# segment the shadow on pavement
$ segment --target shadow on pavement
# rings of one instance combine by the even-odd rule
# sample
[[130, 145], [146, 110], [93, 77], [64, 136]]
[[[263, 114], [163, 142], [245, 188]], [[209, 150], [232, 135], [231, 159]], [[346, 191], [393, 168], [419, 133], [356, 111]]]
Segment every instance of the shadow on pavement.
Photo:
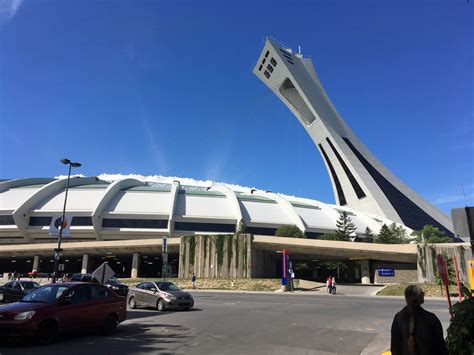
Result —
[[53, 344], [45, 346], [38, 345], [31, 340], [3, 341], [0, 342], [2, 355], [9, 354], [58, 354], [62, 353], [73, 354], [83, 354], [95, 352], [102, 353], [124, 353], [128, 354], [165, 351], [172, 352], [176, 349], [184, 346], [189, 343], [194, 339], [195, 335], [191, 333], [189, 328], [180, 325], [170, 324], [154, 324], [132, 323], [120, 324], [116, 333], [110, 336], [100, 336], [97, 332], [91, 333], [69, 334], [61, 335]]

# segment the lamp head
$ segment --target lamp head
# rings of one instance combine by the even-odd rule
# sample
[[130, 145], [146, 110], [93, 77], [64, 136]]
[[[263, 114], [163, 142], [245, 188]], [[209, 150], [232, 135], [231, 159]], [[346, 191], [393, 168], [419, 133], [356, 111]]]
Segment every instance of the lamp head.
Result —
[[79, 167], [82, 165], [80, 163], [76, 162], [70, 164], [72, 165], [70, 166], [75, 167]]
[[66, 165], [71, 163], [72, 162], [68, 159], [63, 159], [61, 160], [60, 161], [60, 162]]

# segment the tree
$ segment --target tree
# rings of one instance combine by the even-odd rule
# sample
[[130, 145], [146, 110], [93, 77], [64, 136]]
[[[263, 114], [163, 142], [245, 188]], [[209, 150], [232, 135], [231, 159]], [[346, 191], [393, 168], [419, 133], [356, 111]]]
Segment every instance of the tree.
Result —
[[394, 223], [392, 223], [389, 227], [390, 231], [391, 231], [393, 236], [398, 240], [399, 240], [399, 243], [403, 243], [406, 241], [407, 235], [406, 230], [402, 225], [398, 225]]
[[438, 228], [431, 225], [425, 225], [421, 230], [417, 231], [413, 231], [411, 235], [416, 237], [416, 241], [419, 243], [422, 243], [424, 238], [425, 243], [451, 243], [454, 241], [446, 235], [444, 231], [443, 231]]
[[295, 238], [306, 238], [306, 237], [303, 233], [297, 226], [291, 225], [281, 225], [276, 231], [275, 235], [277, 236]]
[[349, 241], [350, 236], [356, 231], [356, 227], [349, 216], [348, 216], [347, 212], [343, 211], [340, 215], [340, 216], [336, 224], [337, 229], [336, 232], [339, 238], [339, 240], [345, 241]]
[[403, 243], [403, 239], [402, 239], [400, 234], [402, 234], [402, 233], [394, 223], [390, 227], [385, 224], [383, 224], [379, 233], [375, 240], [376, 243], [385, 244], [399, 244]]
[[365, 230], [365, 237], [366, 241], [372, 241], [374, 239], [374, 235], [371, 229], [367, 226]]

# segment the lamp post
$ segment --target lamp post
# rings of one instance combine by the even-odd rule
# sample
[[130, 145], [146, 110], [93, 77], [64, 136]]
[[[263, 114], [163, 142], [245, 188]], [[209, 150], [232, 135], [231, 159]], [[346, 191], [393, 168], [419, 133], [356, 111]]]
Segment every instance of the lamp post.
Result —
[[69, 185], [70, 181], [71, 169], [82, 166], [77, 162], [72, 162], [68, 159], [63, 159], [59, 161], [65, 165], [69, 165], [67, 183], [66, 187], [64, 204], [63, 208], [61, 221], [58, 240], [58, 244], [54, 254], [54, 263], [53, 276], [52, 283], [55, 283], [57, 278], [59, 262], [60, 258], [63, 229], [65, 226], [65, 215], [67, 200]]

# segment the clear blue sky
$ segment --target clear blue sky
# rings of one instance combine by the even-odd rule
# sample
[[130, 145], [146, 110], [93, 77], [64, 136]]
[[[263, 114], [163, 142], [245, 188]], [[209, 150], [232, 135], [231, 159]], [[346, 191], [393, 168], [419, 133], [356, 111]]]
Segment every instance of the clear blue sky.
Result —
[[290, 112], [251, 72], [265, 36], [271, 36], [293, 48], [301, 44], [303, 54], [312, 58], [323, 85], [339, 112], [374, 155], [410, 187], [446, 212], [451, 208], [464, 206], [461, 187], [463, 183], [469, 205], [474, 203], [473, 54], [473, 3], [465, 0], [427, 1], [300, 1], [296, 2], [160, 1], [130, 1], [0, 0], [0, 178], [49, 177], [67, 173], [58, 160], [66, 156], [83, 164], [78, 172], [87, 175], [110, 173], [177, 176], [212, 180], [255, 187], [334, 203], [330, 181], [319, 153], [307, 134]]

